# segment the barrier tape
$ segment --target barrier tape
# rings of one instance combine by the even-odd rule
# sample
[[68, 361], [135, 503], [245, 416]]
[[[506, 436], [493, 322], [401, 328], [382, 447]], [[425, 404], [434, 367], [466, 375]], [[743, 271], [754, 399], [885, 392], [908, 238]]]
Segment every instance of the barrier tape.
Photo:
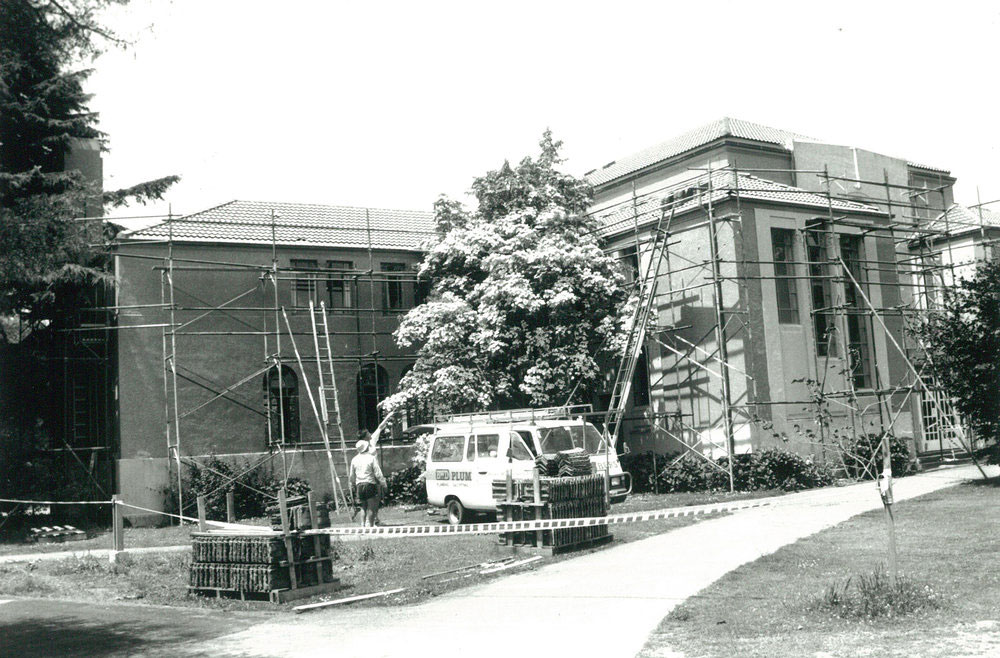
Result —
[[365, 536], [418, 536], [490, 534], [586, 527], [658, 520], [677, 517], [712, 514], [762, 507], [772, 505], [772, 499], [758, 499], [748, 501], [673, 508], [640, 512], [613, 514], [602, 517], [592, 517], [521, 521], [511, 521], [450, 525], [445, 524], [365, 527], [337, 527], [303, 530], [302, 535]]
[[62, 504], [67, 505], [86, 505], [90, 504], [103, 505], [110, 505], [113, 501], [109, 500], [93, 501], [50, 501], [28, 500], [24, 500], [0, 498], [0, 503], [14, 503], [38, 505], [58, 505]]
[[[217, 521], [206, 520], [206, 524], [215, 526], [227, 530], [242, 531], [256, 533], [266, 533], [271, 530], [264, 526], [255, 526]], [[139, 506], [122, 501], [116, 501], [119, 506], [179, 519], [183, 521], [187, 521], [197, 523], [199, 519], [191, 517], [155, 510]]]

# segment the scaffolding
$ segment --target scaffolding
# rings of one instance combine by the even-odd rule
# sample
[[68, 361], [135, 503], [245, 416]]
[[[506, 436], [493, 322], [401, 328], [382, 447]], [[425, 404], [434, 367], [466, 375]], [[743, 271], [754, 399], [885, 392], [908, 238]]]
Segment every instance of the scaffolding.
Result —
[[[205, 409], [225, 403], [262, 419], [268, 447], [254, 459], [235, 475], [225, 475], [219, 493], [232, 486], [249, 486], [241, 480], [261, 467], [280, 468], [281, 480], [286, 484], [303, 449], [325, 451], [332, 496], [339, 512], [346, 509], [350, 499], [346, 484], [349, 457], [337, 388], [336, 364], [356, 364], [359, 373], [371, 372], [377, 402], [384, 398], [388, 388], [380, 364], [414, 361], [413, 357], [384, 354], [385, 343], [396, 327], [378, 320], [400, 314], [386, 301], [409, 285], [417, 295], [418, 280], [414, 271], [376, 271], [376, 253], [413, 250], [405, 248], [378, 247], [373, 243], [373, 226], [365, 209], [365, 244], [360, 246], [329, 245], [313, 246], [311, 252], [333, 253], [354, 252], [368, 262], [360, 268], [287, 266], [280, 263], [279, 252], [289, 261], [299, 255], [298, 245], [282, 242], [278, 231], [316, 229], [316, 224], [283, 221], [272, 209], [270, 216], [270, 240], [249, 245], [258, 252], [267, 249], [270, 257], [257, 263], [179, 256], [175, 228], [201, 220], [169, 214], [160, 225], [166, 239], [123, 240], [115, 253], [120, 258], [150, 261], [160, 280], [160, 303], [115, 307], [119, 309], [150, 309], [163, 315], [161, 323], [124, 324], [120, 329], [158, 327], [161, 333], [164, 431], [171, 479], [182, 515], [196, 501], [184, 499], [184, 466], [210, 469], [205, 451], [189, 450], [185, 437], [185, 420]], [[223, 339], [236, 340], [245, 356], [239, 374], [223, 381], [208, 371], [203, 356], [211, 343]], [[286, 415], [298, 413], [298, 394], [304, 389], [319, 440], [304, 441], [302, 429]], [[222, 302], [212, 302], [182, 280], [187, 275], [197, 286], [213, 280], [228, 282], [232, 296]], [[246, 388], [263, 379], [264, 405], [247, 396]], [[154, 245], [164, 250], [161, 256], [133, 252], [120, 247]], [[340, 305], [327, 305], [323, 298], [334, 287], [341, 289]], [[376, 405], [374, 422], [358, 417], [359, 427], [382, 421], [382, 410]], [[285, 378], [302, 378], [294, 398]], [[374, 229], [430, 237], [418, 230]], [[340, 328], [331, 329], [328, 317], [337, 317]], [[249, 355], [259, 349], [263, 358], [255, 363]], [[183, 341], [192, 355], [185, 360]], [[363, 292], [367, 292], [368, 304], [362, 307]], [[343, 348], [352, 342], [353, 354]], [[204, 395], [192, 401], [194, 391]], [[344, 329], [345, 320], [355, 326]], [[337, 430], [331, 442], [331, 426]]]
[[[797, 428], [792, 441], [824, 461], [843, 461], [846, 441], [864, 433], [888, 436], [897, 432], [908, 409], [913, 435], [922, 434], [925, 454], [929, 438], [939, 438], [937, 455], [972, 454], [973, 441], [934, 374], [934, 365], [908, 326], [934, 308], [941, 290], [957, 281], [957, 272], [975, 263], [955, 256], [954, 236], [975, 229], [984, 248], [990, 245], [980, 203], [977, 222], [956, 220], [942, 174], [935, 188], [892, 183], [886, 171], [880, 181], [832, 175], [828, 170], [758, 169], [728, 166], [692, 168], [684, 179], [638, 193], [633, 183], [631, 194], [592, 211], [608, 250], [619, 250], [635, 271], [658, 272], [653, 314], [646, 329], [649, 352], [658, 352], [648, 384], [646, 409], [622, 419], [667, 442], [670, 451], [697, 455], [727, 473], [732, 487], [734, 456], [750, 450], [752, 434], [772, 434], [777, 441], [789, 441], [790, 426]], [[795, 381], [808, 395], [788, 395], [789, 385], [774, 391], [774, 355], [767, 352], [766, 334], [794, 325], [812, 365]], [[765, 257], [759, 235], [746, 234], [746, 210], [780, 202], [809, 218], [785, 229], [789, 238], [787, 253]], [[764, 319], [765, 286], [786, 291], [786, 313], [803, 313], [785, 326], [782, 318]], [[820, 181], [820, 189], [801, 189], [768, 179], [774, 172], [793, 179], [811, 175]], [[785, 428], [774, 432], [776, 417]], [[769, 375], [770, 389], [759, 385]], [[799, 289], [809, 290], [804, 304]]]
[[[650, 308], [643, 315], [640, 339], [622, 357], [626, 366], [610, 397], [635, 398], [635, 371], [649, 371], [648, 354], [656, 353], [647, 391], [656, 392], [645, 413], [604, 418], [607, 426], [646, 424], [651, 441], [664, 440], [683, 454], [697, 455], [727, 474], [732, 487], [734, 456], [750, 449], [752, 435], [773, 432], [776, 415], [813, 423], [813, 429], [792, 438], [825, 461], [843, 455], [835, 427], [822, 419], [837, 416], [854, 438], [871, 426], [883, 435], [897, 430], [909, 404], [913, 430], [938, 443], [938, 454], [971, 453], [972, 442], [946, 393], [935, 383], [934, 366], [905, 327], [936, 307], [941, 289], [955, 282], [960, 271], [973, 263], [955, 257], [955, 230], [975, 230], [984, 249], [1000, 241], [989, 238], [980, 203], [978, 223], [952, 217], [944, 177], [935, 189], [891, 183], [887, 171], [880, 180], [834, 176], [826, 169], [760, 169], [728, 166], [692, 169], [687, 179], [638, 193], [594, 211], [609, 250], [630, 245], [633, 270], [655, 273]], [[271, 252], [257, 263], [178, 255], [175, 228], [200, 220], [170, 214], [163, 219], [166, 238], [125, 240], [122, 247], [156, 246], [162, 254], [116, 249], [115, 257], [149, 262], [160, 280], [160, 302], [102, 306], [99, 311], [157, 313], [159, 321], [105, 325], [100, 331], [159, 329], [162, 356], [163, 418], [168, 461], [181, 513], [194, 505], [183, 498], [184, 466], [206, 467], [204, 455], [186, 449], [185, 420], [208, 407], [226, 403], [263, 421], [267, 450], [229, 481], [242, 486], [241, 477], [278, 460], [283, 481], [293, 472], [299, 448], [327, 450], [333, 490], [344, 492], [331, 452], [348, 450], [341, 427], [338, 447], [329, 441], [331, 417], [324, 398], [338, 363], [370, 368], [376, 399], [384, 398], [379, 363], [414, 360], [412, 356], [383, 355], [380, 345], [393, 331], [378, 323], [378, 317], [396, 312], [376, 304], [377, 290], [385, 300], [396, 285], [420, 285], [413, 272], [376, 271], [371, 218], [365, 210], [366, 243], [352, 248], [367, 258], [367, 267], [296, 267], [279, 263], [278, 252], [297, 248], [278, 237], [280, 230], [314, 229], [316, 225], [287, 222], [271, 211], [269, 240], [256, 242], [252, 248]], [[767, 333], [781, 331], [782, 321], [763, 322], [764, 287], [780, 285], [809, 291], [807, 303], [797, 299], [798, 326], [811, 361], [797, 396], [762, 385], [768, 370]], [[790, 250], [781, 257], [764, 257], [745, 220], [747, 209], [772, 202], [779, 191], [783, 202], [810, 217], [791, 229]], [[320, 402], [311, 406], [321, 442], [305, 442], [291, 435], [285, 377], [293, 363], [304, 381], [313, 368]], [[225, 381], [204, 370], [195, 347], [187, 360], [183, 347], [224, 337], [240, 338], [262, 356], [239, 363], [241, 373]], [[186, 277], [241, 279], [244, 284], [222, 303], [207, 301], [183, 284]], [[321, 306], [325, 340], [318, 340], [315, 305], [321, 284], [342, 286], [341, 305]], [[800, 189], [766, 179], [773, 172], [787, 177], [816, 176], [822, 189]], [[245, 395], [246, 385], [264, 380], [264, 404]], [[354, 327], [329, 329], [325, 319], [350, 317]], [[201, 328], [216, 317], [233, 326]], [[370, 304], [362, 308], [359, 291], [367, 289]], [[878, 197], [849, 190], [880, 189]], [[874, 239], [874, 254], [865, 249], [865, 238]], [[192, 402], [192, 390], [209, 396]], [[311, 332], [301, 320], [308, 313]], [[311, 304], [296, 303], [298, 294]]]

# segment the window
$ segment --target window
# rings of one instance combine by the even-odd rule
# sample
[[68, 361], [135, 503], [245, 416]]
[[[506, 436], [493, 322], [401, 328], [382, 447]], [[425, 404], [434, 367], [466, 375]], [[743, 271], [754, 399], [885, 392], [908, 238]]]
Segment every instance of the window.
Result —
[[480, 458], [498, 457], [499, 434], [488, 434], [486, 435], [476, 435], [475, 440], [477, 453]]
[[265, 375], [263, 382], [266, 407], [270, 424], [268, 439], [271, 444], [292, 443], [298, 443], [300, 439], [298, 385], [296, 373], [289, 367], [282, 364], [280, 372], [276, 366], [272, 366]]
[[829, 266], [826, 247], [824, 246], [825, 234], [817, 230], [806, 231], [806, 244], [809, 275], [809, 284], [814, 323], [814, 337], [817, 355], [821, 357], [837, 357], [837, 346], [833, 312], [831, 305]]
[[771, 233], [775, 280], [778, 320], [780, 324], [799, 324], [800, 320], [795, 276], [794, 253], [794, 231], [790, 229], [771, 228]]
[[639, 261], [636, 248], [635, 246], [631, 246], [622, 250], [620, 260], [624, 265], [626, 269], [626, 279], [628, 283], [632, 283], [638, 279], [639, 269]]
[[440, 436], [435, 439], [431, 454], [431, 462], [461, 462], [465, 444], [465, 437], [461, 436]]
[[512, 432], [510, 436], [511, 446], [511, 453], [514, 460], [532, 460], [535, 458], [527, 447], [521, 437], [516, 433]]
[[292, 305], [296, 307], [308, 307], [311, 301], [315, 304], [319, 304], [317, 295], [319, 274], [308, 270], [319, 270], [317, 260], [299, 259], [291, 259], [291, 265], [293, 270]]
[[[403, 290], [403, 282], [398, 275], [391, 274], [387, 274], [383, 290], [383, 305], [385, 310], [399, 310], [405, 308], [405, 304]], [[381, 271], [387, 273], [406, 272], [406, 265], [402, 263], [381, 263]]]
[[[870, 351], [866, 310], [857, 287], [850, 278], [846, 277], [844, 282], [846, 323], [850, 377], [855, 388], [871, 388], [872, 384], [870, 358]], [[843, 235], [840, 239], [841, 256], [850, 273], [858, 283], [864, 285], [865, 279], [862, 273], [862, 237]]]
[[378, 404], [388, 396], [388, 374], [384, 368], [375, 364], [367, 364], [361, 368], [357, 377], [358, 423], [358, 428], [373, 431], [377, 428], [381, 418]]
[[[332, 270], [327, 276], [328, 309], [347, 309], [354, 308], [356, 296], [356, 281], [346, 273], [352, 271], [354, 267], [353, 263], [349, 261], [327, 261], [327, 269]], [[345, 274], [339, 274], [341, 270]]]

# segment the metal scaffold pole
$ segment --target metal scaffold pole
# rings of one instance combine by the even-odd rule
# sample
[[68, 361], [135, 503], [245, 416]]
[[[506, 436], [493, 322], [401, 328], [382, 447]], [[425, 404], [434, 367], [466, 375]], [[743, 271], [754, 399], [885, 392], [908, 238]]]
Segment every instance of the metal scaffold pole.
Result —
[[[717, 227], [713, 207], [713, 192], [712, 169], [709, 165], [708, 180], [708, 191], [707, 206], [710, 256], [712, 263], [711, 269], [713, 288], [713, 302], [716, 326], [715, 330], [720, 360], [725, 364], [729, 363], [724, 310], [724, 301], [721, 275]], [[736, 454], [729, 371], [728, 367], [721, 367], [723, 417], [726, 447], [728, 458], [728, 469], [730, 491], [735, 491], [734, 462]]]

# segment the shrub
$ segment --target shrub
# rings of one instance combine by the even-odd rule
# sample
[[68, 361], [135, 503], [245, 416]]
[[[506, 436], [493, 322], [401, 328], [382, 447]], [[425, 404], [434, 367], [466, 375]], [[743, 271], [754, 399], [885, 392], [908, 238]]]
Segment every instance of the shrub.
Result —
[[830, 611], [840, 617], [867, 620], [897, 617], [922, 610], [940, 607], [942, 597], [928, 585], [922, 585], [900, 575], [893, 586], [883, 564], [879, 565], [869, 574], [865, 574], [830, 584], [812, 605], [813, 609]]
[[414, 464], [404, 469], [391, 473], [387, 478], [387, 492], [384, 502], [391, 503], [410, 503], [421, 504], [427, 502], [426, 489], [424, 477], [424, 467]]
[[[871, 433], [858, 436], [854, 439], [848, 439], [843, 446], [843, 457], [848, 476], [857, 479], [874, 479], [882, 470], [881, 443], [881, 435], [876, 433]], [[903, 439], [890, 435], [889, 440], [891, 465], [894, 478], [908, 474], [911, 469], [911, 462], [909, 450], [907, 444]]]
[[[234, 493], [234, 509], [237, 519], [264, 517], [266, 507], [274, 502], [282, 483], [265, 468], [259, 467], [241, 475], [235, 483], [230, 481], [236, 474], [246, 469], [248, 464], [237, 467], [212, 455], [204, 464], [189, 464], [184, 483], [185, 500], [192, 502], [198, 495], [206, 495], [206, 516], [211, 519], [226, 519], [226, 492], [231, 489]], [[304, 495], [310, 491], [308, 483], [298, 478], [289, 478], [287, 485], [287, 493], [289, 497]], [[171, 500], [176, 500], [176, 489], [172, 489], [170, 496]]]
[[750, 490], [769, 489], [780, 489], [784, 491], [793, 491], [830, 485], [834, 481], [829, 469], [818, 466], [810, 460], [795, 453], [776, 449], [767, 449], [754, 454], [749, 466], [750, 474]]
[[[644, 493], [653, 491], [656, 474], [654, 468], [654, 453], [649, 452], [641, 453], [628, 453], [620, 456], [620, 463], [624, 471], [630, 473], [632, 477], [633, 493]], [[669, 457], [657, 456], [655, 459], [657, 467], [661, 468], [669, 463]]]
[[[734, 488], [738, 491], [749, 491], [773, 489], [792, 491], [829, 485], [834, 481], [828, 469], [816, 465], [808, 459], [791, 452], [775, 449], [767, 449], [760, 452], [735, 455], [733, 462], [733, 472]], [[665, 465], [658, 477], [660, 490], [670, 492], [729, 491], [728, 459], [719, 460], [717, 465], [697, 456], [686, 454], [677, 459], [664, 458]]]

